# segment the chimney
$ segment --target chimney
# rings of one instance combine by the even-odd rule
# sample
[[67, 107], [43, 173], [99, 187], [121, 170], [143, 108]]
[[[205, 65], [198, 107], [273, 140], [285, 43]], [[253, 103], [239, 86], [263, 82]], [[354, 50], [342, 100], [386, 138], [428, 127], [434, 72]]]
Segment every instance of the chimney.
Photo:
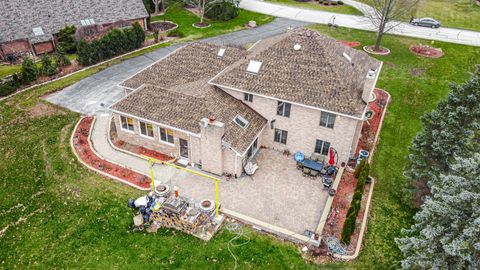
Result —
[[217, 120], [212, 116], [208, 118], [204, 118], [200, 121], [201, 135], [201, 153], [202, 169], [211, 173], [219, 175], [223, 175], [223, 158], [222, 143], [222, 139], [224, 135], [224, 123]]
[[362, 100], [366, 103], [368, 104], [370, 102], [373, 89], [375, 85], [376, 77], [377, 73], [376, 70], [372, 69], [370, 69], [367, 74], [366, 76], [366, 80], [364, 86], [362, 94]]

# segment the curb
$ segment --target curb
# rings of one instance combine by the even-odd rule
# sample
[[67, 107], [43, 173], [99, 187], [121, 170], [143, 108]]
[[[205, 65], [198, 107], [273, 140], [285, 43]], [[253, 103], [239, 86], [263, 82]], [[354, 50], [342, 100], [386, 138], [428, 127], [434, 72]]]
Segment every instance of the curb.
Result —
[[[327, 199], [326, 203], [321, 216], [320, 221], [315, 232], [319, 234], [321, 238], [323, 230], [327, 221], [328, 216], [331, 210], [331, 207], [335, 196], [331, 196], [329, 195]], [[337, 190], [345, 169], [345, 167], [340, 167], [334, 182], [331, 188]], [[326, 211], [327, 209], [328, 207], [328, 211]]]
[[[93, 167], [88, 164], [81, 159], [75, 149], [73, 142], [74, 135], [80, 123], [85, 117], [81, 117], [80, 119], [75, 126], [71, 136], [70, 139], [70, 144], [72, 151], [80, 163], [87, 168], [94, 171], [99, 174], [109, 178], [113, 179], [122, 183], [143, 191], [147, 191], [151, 189], [149, 188], [145, 189], [133, 184], [118, 177], [108, 174]], [[95, 151], [91, 145], [90, 141], [91, 135], [93, 129], [91, 128], [89, 132], [88, 138], [88, 142], [89, 146], [96, 155], [100, 158], [106, 161], [111, 162], [101, 157], [103, 156], [99, 156], [97, 152]], [[92, 128], [96, 120], [95, 116], [92, 123]], [[120, 165], [112, 162], [111, 163], [118, 165]], [[122, 166], [123, 167], [129, 169], [128, 167]], [[144, 175], [146, 174], [141, 173]]]

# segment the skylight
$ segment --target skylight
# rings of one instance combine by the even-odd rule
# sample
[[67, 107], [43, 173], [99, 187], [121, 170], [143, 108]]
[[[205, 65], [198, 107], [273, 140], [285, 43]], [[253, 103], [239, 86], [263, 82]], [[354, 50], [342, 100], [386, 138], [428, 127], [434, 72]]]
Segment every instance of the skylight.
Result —
[[238, 115], [234, 118], [234, 122], [240, 126], [241, 127], [245, 129], [248, 126], [249, 122], [244, 118], [239, 115]]
[[247, 72], [253, 73], [254, 74], [258, 74], [259, 71], [262, 65], [262, 62], [257, 61], [253, 60], [250, 60], [250, 61], [247, 68]]
[[43, 29], [40, 27], [35, 27], [37, 28], [33, 28], [32, 30], [35, 36], [39, 36], [44, 35]]
[[93, 19], [85, 19], [80, 21], [82, 26], [92, 25], [95, 24], [95, 23]]
[[218, 57], [223, 57], [226, 49], [224, 48], [220, 48], [217, 54]]

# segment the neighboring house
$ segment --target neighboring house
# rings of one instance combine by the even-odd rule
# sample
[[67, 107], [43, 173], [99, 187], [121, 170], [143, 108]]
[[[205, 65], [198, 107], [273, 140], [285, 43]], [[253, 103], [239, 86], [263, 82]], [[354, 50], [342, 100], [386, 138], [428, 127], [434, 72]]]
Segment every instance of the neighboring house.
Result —
[[142, 0], [104, 0], [100, 1], [94, 0], [36, 0], [32, 1], [26, 0], [2, 0], [0, 3], [0, 9], [3, 13], [0, 17], [0, 59], [4, 59], [9, 55], [22, 55], [28, 53], [35, 55], [46, 53], [53, 51], [56, 45], [55, 35], [67, 25], [74, 25], [78, 28], [84, 26], [95, 25], [108, 26], [118, 21], [135, 22], [139, 22], [145, 29], [148, 14], [143, 4]]
[[259, 42], [250, 50], [200, 43], [194, 43], [181, 48], [122, 83], [128, 95], [110, 107], [113, 114], [119, 139], [177, 157], [182, 157], [192, 163], [201, 164], [202, 169], [217, 174], [229, 173], [238, 176], [243, 172], [244, 166], [262, 146], [282, 151], [287, 150], [291, 152], [301, 151], [308, 156], [314, 153], [327, 156], [330, 147], [335, 149], [341, 163], [349, 160], [353, 155], [360, 136], [365, 113], [382, 64], [365, 53], [342, 45], [336, 41], [311, 30], [300, 29]]

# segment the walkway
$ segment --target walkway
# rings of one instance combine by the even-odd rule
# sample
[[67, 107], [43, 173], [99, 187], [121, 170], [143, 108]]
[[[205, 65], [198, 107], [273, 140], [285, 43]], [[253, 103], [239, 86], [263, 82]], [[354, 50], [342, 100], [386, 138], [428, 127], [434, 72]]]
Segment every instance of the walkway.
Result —
[[[171, 46], [159, 49], [149, 53], [121, 62], [82, 80], [58, 92], [54, 93], [46, 98], [50, 102], [67, 108], [73, 111], [85, 114], [94, 114], [99, 111], [103, 111], [120, 98], [124, 96], [124, 91], [118, 85], [125, 80], [185, 44], [176, 44]], [[283, 33], [290, 27], [298, 27], [308, 24], [304, 22], [290, 20], [281, 18], [277, 18], [272, 22], [255, 28], [238, 31], [206, 39], [202, 41], [218, 44], [230, 44], [238, 46], [243, 46], [273, 36]]]
[[[375, 31], [374, 27], [366, 17], [328, 12], [316, 10], [302, 9], [289, 6], [280, 5], [257, 0], [241, 0], [240, 7], [247, 10], [279, 17], [311, 23], [328, 24], [333, 16], [336, 18], [335, 23], [342, 27], [346, 27], [360, 30]], [[430, 40], [441, 41], [476, 46], [480, 46], [480, 32], [471, 31], [459, 29], [440, 27], [442, 28], [434, 29], [413, 26], [407, 23], [401, 22], [391, 22], [398, 25], [388, 33], [392, 34]], [[351, 5], [354, 5], [353, 1], [349, 1]]]
[[[328, 196], [319, 179], [313, 180], [302, 176], [301, 172], [297, 170], [295, 161], [290, 157], [286, 157], [281, 153], [273, 150], [261, 149], [256, 157], [259, 168], [254, 176], [235, 179], [229, 181], [223, 180], [219, 183], [219, 200], [224, 208], [228, 209], [264, 222], [301, 234], [307, 229], [314, 232], [319, 222]], [[215, 183], [211, 180], [163, 165], [155, 165], [154, 169], [156, 181], [178, 186], [182, 195], [197, 200], [215, 198]], [[112, 147], [107, 138], [110, 115], [105, 113], [98, 115], [91, 136], [93, 146], [99, 155], [108, 161], [123, 164], [130, 168], [148, 175], [149, 171], [148, 161], [138, 157], [117, 150]]]

